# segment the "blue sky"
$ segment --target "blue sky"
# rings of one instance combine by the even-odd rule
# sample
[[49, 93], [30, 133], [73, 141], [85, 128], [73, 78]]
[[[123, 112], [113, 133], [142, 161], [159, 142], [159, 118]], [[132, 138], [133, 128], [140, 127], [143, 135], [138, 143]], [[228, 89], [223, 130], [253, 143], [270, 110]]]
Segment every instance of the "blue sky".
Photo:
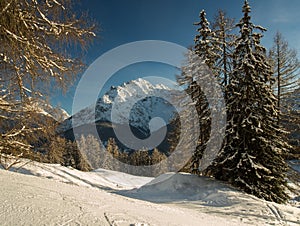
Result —
[[[237, 22], [242, 16], [241, 10], [244, 0], [228, 0], [224, 1], [216, 0], [111, 0], [88, 0], [81, 3], [81, 9], [87, 11], [91, 17], [99, 23], [100, 29], [99, 35], [97, 39], [86, 53], [85, 60], [89, 65], [100, 56], [106, 52], [120, 45], [135, 41], [146, 40], [160, 40], [173, 42], [186, 47], [192, 46], [196, 31], [196, 27], [192, 24], [197, 21], [199, 13], [202, 9], [205, 9], [210, 22], [219, 9], [225, 10], [230, 17], [235, 18]], [[291, 47], [295, 48], [300, 52], [300, 0], [249, 0], [252, 10], [252, 21], [268, 29], [262, 42], [267, 48], [271, 46], [273, 37], [276, 31], [280, 31], [288, 41]], [[147, 64], [143, 65], [137, 64], [120, 71], [109, 80], [104, 89], [106, 89], [111, 85], [119, 85], [126, 81], [142, 76], [146, 76], [161, 73], [159, 74], [165, 73], [167, 78], [171, 76], [177, 71], [167, 65], [157, 64]], [[76, 88], [76, 84], [64, 95], [58, 93], [51, 98], [54, 105], [59, 105], [71, 113], [73, 97]], [[106, 92], [103, 89], [101, 93]]]

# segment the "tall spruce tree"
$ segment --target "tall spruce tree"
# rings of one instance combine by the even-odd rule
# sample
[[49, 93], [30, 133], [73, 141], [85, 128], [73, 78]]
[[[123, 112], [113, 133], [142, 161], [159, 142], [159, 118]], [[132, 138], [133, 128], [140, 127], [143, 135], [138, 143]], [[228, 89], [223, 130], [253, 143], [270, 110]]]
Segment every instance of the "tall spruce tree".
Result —
[[227, 113], [228, 123], [226, 133], [226, 140], [224, 146], [214, 164], [211, 168], [214, 175], [217, 179], [228, 181], [233, 185], [243, 190], [260, 198], [281, 203], [286, 201], [288, 196], [285, 191], [285, 187], [286, 183], [284, 178], [287, 167], [282, 154], [287, 151], [288, 146], [281, 138], [282, 134], [277, 125], [276, 120], [278, 112], [276, 105], [277, 100], [272, 91], [271, 84], [272, 71], [265, 54], [265, 49], [260, 43], [262, 33], [265, 29], [252, 23], [250, 15], [251, 9], [247, 0], [245, 0], [243, 8], [244, 16], [236, 26], [240, 29], [236, 44], [234, 54], [233, 72], [231, 78], [231, 82], [228, 87], [228, 94]]
[[205, 10], [202, 10], [199, 15], [200, 21], [195, 23], [194, 24], [194, 25], [199, 26], [197, 30], [198, 34], [195, 36], [194, 40], [195, 44], [194, 48], [195, 54], [203, 58], [208, 67], [216, 73], [216, 67], [215, 69], [217, 59], [221, 57], [218, 55], [218, 51], [222, 50], [221, 49], [221, 48], [215, 44], [217, 40], [216, 34], [211, 30], [210, 25], [206, 17], [206, 13]]
[[206, 65], [212, 70], [213, 70], [214, 74], [218, 74], [218, 70], [216, 66], [216, 62], [221, 56], [217, 53], [221, 51], [220, 46], [216, 45], [217, 41], [216, 34], [211, 30], [210, 25], [206, 17], [206, 13], [203, 9], [199, 15], [200, 21], [193, 24], [200, 27], [197, 29], [198, 33], [194, 39], [195, 44], [193, 50], [194, 53], [191, 53], [188, 57], [187, 65], [185, 65], [182, 69], [183, 72], [181, 78], [179, 76], [179, 84], [187, 86], [187, 92], [195, 103], [195, 106], [197, 111], [200, 128], [200, 135], [197, 147], [194, 153], [192, 158], [191, 165], [192, 170], [198, 167], [200, 158], [201, 159], [210, 135], [210, 126], [211, 122], [210, 115], [209, 105], [203, 91], [196, 81], [200, 79], [195, 77], [202, 76], [201, 70], [204, 70], [201, 66], [202, 62], [199, 62], [199, 60], [203, 60]]
[[[194, 24], [200, 27], [197, 29], [198, 33], [194, 39], [195, 45], [193, 49], [195, 56], [191, 55], [188, 58], [188, 64], [183, 69], [183, 75], [181, 82], [188, 86], [187, 91], [195, 103], [199, 119], [200, 131], [200, 135], [198, 145], [192, 159], [192, 166], [193, 168], [197, 167], [209, 140], [211, 135], [211, 110], [207, 100], [207, 92], [213, 92], [215, 84], [210, 83], [215, 79], [209, 76], [214, 76], [223, 88], [225, 92], [229, 79], [229, 75], [231, 71], [230, 63], [232, 62], [232, 41], [235, 36], [231, 32], [234, 23], [233, 19], [228, 18], [223, 11], [219, 11], [218, 15], [215, 18], [213, 25], [213, 30], [211, 29], [204, 10], [200, 11], [200, 22]], [[199, 84], [199, 80], [204, 85], [210, 87], [209, 91], [207, 89], [205, 94]], [[203, 61], [208, 67], [208, 68], [213, 73], [207, 73], [207, 68], [203, 67]]]
[[[192, 51], [190, 51], [186, 56], [187, 60], [181, 69], [181, 74], [177, 76], [177, 82], [190, 97], [193, 104], [186, 99], [187, 95], [182, 95], [174, 96], [174, 99], [182, 109], [180, 113], [184, 118], [196, 123], [191, 127], [187, 128], [186, 130], [182, 130], [181, 126], [182, 126], [181, 118], [177, 117], [173, 120], [172, 124], [177, 126], [171, 135], [169, 141], [171, 144], [171, 152], [179, 147], [181, 151], [176, 154], [176, 161], [172, 162], [171, 170], [179, 167], [177, 166], [182, 165], [182, 159], [186, 158], [189, 151], [195, 148], [194, 146], [196, 143], [196, 148], [190, 161], [186, 163], [180, 171], [190, 172], [197, 169], [199, 165], [199, 160], [201, 159], [210, 135], [210, 111], [207, 100], [203, 91], [196, 81], [210, 81], [200, 77], [203, 76], [203, 73], [207, 68], [204, 57], [201, 58]], [[195, 112], [191, 111], [191, 107], [195, 108]], [[199, 133], [200, 132], [199, 137], [195, 137], [195, 134]], [[199, 125], [200, 131], [196, 130]], [[185, 137], [182, 139], [179, 137]], [[181, 142], [177, 141], [181, 140]]]
[[[199, 85], [199, 81], [206, 82], [205, 85], [210, 86], [209, 82], [210, 78], [205, 79], [203, 76], [204, 72], [209, 68], [221, 83], [223, 79], [224, 87], [227, 82], [227, 76], [229, 73], [229, 68], [227, 65], [229, 58], [228, 52], [229, 50], [229, 33], [231, 25], [231, 20], [225, 17], [224, 13], [221, 13], [216, 19], [215, 26], [217, 33], [211, 30], [210, 25], [206, 17], [206, 13], [203, 9], [199, 15], [200, 21], [193, 24], [198, 26], [197, 31], [198, 32], [194, 39], [195, 44], [191, 51], [187, 55], [187, 62], [182, 68], [182, 73], [178, 76], [177, 81], [179, 85], [185, 88], [186, 93], [188, 93], [194, 103], [198, 114], [191, 116], [191, 111], [181, 112], [185, 114], [186, 118], [193, 118], [193, 121], [196, 116], [200, 126], [200, 135], [198, 140], [196, 149], [190, 162], [181, 170], [188, 171], [198, 171], [199, 162], [202, 157], [204, 151], [207, 143], [210, 137], [211, 127], [211, 122], [209, 105], [206, 97], [203, 91]], [[180, 123], [178, 118], [173, 121], [179, 129], [177, 129], [171, 139], [172, 147], [177, 145], [176, 141], [179, 136], [190, 137], [191, 130], [187, 131], [186, 130], [184, 135], [180, 134]], [[186, 105], [186, 100], [181, 100], [183, 106], [188, 108]], [[185, 144], [188, 149], [190, 144]], [[212, 75], [207, 72], [208, 77]]]

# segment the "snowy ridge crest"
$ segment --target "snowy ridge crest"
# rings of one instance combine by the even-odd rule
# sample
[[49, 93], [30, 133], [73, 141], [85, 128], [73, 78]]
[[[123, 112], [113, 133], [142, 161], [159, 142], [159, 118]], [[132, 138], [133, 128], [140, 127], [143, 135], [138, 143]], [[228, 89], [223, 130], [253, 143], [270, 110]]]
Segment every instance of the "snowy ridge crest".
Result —
[[[148, 81], [140, 78], [123, 84], [120, 86], [112, 86], [109, 91], [105, 93], [102, 97], [98, 99], [96, 104], [88, 107], [80, 111], [64, 122], [63, 125], [65, 131], [85, 124], [90, 124], [96, 121], [105, 121], [112, 122], [111, 115], [112, 105], [117, 103], [118, 107], [117, 112], [119, 120], [113, 122], [119, 124], [126, 124], [130, 123], [130, 125], [140, 129], [145, 132], [149, 131], [149, 122], [152, 117], [160, 117], [168, 124], [170, 120], [174, 115], [175, 110], [169, 102], [165, 100], [169, 99], [172, 94], [172, 89], [162, 84], [157, 84], [153, 85]], [[126, 112], [130, 112], [130, 118], [126, 117]], [[158, 96], [166, 96], [166, 99], [161, 98]], [[136, 99], [143, 99], [140, 101], [136, 102]], [[160, 126], [156, 126], [156, 131]], [[135, 106], [132, 108], [129, 106]]]
[[54, 107], [48, 103], [47, 102], [47, 101], [40, 99], [31, 99], [29, 103], [26, 105], [26, 109], [46, 116], [50, 117], [59, 122], [63, 121], [69, 118], [70, 116], [65, 110], [59, 107]]

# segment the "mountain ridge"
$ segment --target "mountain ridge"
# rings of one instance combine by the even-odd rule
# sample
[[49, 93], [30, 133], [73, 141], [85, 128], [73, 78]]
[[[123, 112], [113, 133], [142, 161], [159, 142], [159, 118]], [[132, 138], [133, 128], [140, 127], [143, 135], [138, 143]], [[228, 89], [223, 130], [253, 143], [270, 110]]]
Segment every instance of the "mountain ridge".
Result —
[[[150, 132], [149, 123], [152, 118], [157, 117], [162, 118], [167, 125], [174, 116], [175, 108], [165, 99], [171, 99], [172, 91], [170, 88], [162, 84], [158, 84], [154, 85], [143, 79], [140, 78], [135, 80], [130, 81], [119, 86], [112, 86], [103, 96], [99, 98], [95, 104], [81, 110], [63, 122], [60, 127], [60, 131], [64, 131], [87, 124], [90, 124], [98, 121], [111, 122], [117, 124], [129, 124], [134, 127], [141, 129], [146, 133]], [[152, 131], [160, 129], [163, 125], [152, 125]], [[115, 117], [112, 120], [112, 110], [113, 106], [115, 110], [113, 113]], [[162, 96], [167, 98], [162, 98]], [[128, 118], [128, 113], [130, 113]]]

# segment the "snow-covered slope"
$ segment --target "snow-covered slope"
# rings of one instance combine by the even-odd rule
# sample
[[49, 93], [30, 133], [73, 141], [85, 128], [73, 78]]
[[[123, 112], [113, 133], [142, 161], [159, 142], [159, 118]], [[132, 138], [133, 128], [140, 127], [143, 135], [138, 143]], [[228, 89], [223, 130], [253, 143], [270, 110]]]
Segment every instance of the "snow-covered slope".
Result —
[[[213, 214], [208, 214], [202, 213], [196, 209], [190, 209], [178, 206], [170, 206], [161, 204], [157, 204], [129, 198], [108, 192], [108, 188], [95, 186], [91, 188], [81, 185], [77, 186], [71, 183], [62, 183], [55, 181], [48, 175], [49, 179], [36, 177], [29, 175], [24, 175], [0, 170], [1, 195], [0, 198], [0, 217], [1, 225], [75, 225], [128, 226], [153, 226], [168, 225], [170, 226], [187, 225], [191, 226], [204, 225], [220, 226], [243, 225], [238, 222], [229, 218], [224, 219]], [[62, 178], [66, 176], [74, 181], [76, 185], [78, 184], [78, 180], [91, 180], [89, 172], [83, 178], [78, 175], [78, 171], [75, 170], [71, 173], [63, 168], [59, 169], [55, 167], [52, 169], [48, 164], [48, 170], [53, 172], [53, 174], [60, 174]], [[115, 181], [117, 175], [119, 182], [125, 184], [131, 181], [131, 176], [121, 175], [101, 170], [100, 174], [106, 175], [107, 182], [103, 181], [98, 181], [107, 185], [109, 181]], [[137, 180], [132, 182], [139, 182], [138, 177]]]
[[1, 225], [82, 225], [121, 226], [138, 226], [167, 225], [171, 226], [180, 225], [215, 225], [240, 225], [233, 221], [207, 214], [202, 213], [196, 210], [191, 210], [180, 207], [172, 207], [131, 199], [110, 193], [100, 189], [94, 189], [56, 182], [52, 180], [8, 172], [0, 171], [1, 194], [0, 199], [0, 215]]
[[[1, 195], [0, 200], [0, 219], [1, 225], [114, 225], [118, 226], [125, 225], [145, 225], [149, 226], [156, 225], [211, 225], [215, 226], [222, 225], [300, 225], [300, 203], [281, 205], [261, 200], [255, 197], [238, 191], [223, 183], [210, 178], [181, 173], [167, 173], [156, 178], [138, 177], [122, 173], [101, 169], [91, 172], [82, 172], [58, 165], [30, 162], [22, 167], [19, 171], [25, 175], [0, 170]], [[23, 160], [22, 165], [29, 160]], [[299, 185], [294, 187], [299, 189]]]
[[[113, 122], [117, 124], [128, 124], [128, 120], [126, 112], [130, 112], [129, 122], [131, 126], [141, 129], [142, 131], [149, 132], [149, 120], [155, 117], [161, 117], [167, 124], [174, 114], [174, 109], [168, 101], [161, 96], [170, 98], [172, 91], [166, 86], [162, 84], [154, 85], [147, 81], [139, 78], [139, 79], [131, 81], [115, 88], [114, 85], [103, 97], [98, 99], [96, 106], [91, 106], [82, 110], [63, 123], [61, 127], [64, 131], [71, 129], [73, 127], [77, 127], [85, 124], [89, 124], [98, 121], [107, 121], [112, 122], [112, 116], [111, 118], [112, 105], [115, 104], [115, 115], [118, 117]], [[161, 128], [153, 126], [155, 130]]]
[[[245, 223], [251, 225], [300, 225], [300, 203], [294, 203], [294, 207], [287, 205], [281, 205], [274, 203], [265, 201], [239, 191], [226, 184], [209, 177], [199, 177], [194, 175], [182, 173], [168, 173], [159, 176], [149, 183], [139, 188], [124, 192], [126, 196], [158, 203], [171, 203], [174, 205], [184, 206], [188, 208], [197, 208], [204, 213], [213, 213], [224, 218], [230, 217], [231, 219], [235, 219], [234, 215], [239, 219], [241, 223]], [[294, 183], [295, 189], [299, 189], [299, 185], [297, 188]]]

